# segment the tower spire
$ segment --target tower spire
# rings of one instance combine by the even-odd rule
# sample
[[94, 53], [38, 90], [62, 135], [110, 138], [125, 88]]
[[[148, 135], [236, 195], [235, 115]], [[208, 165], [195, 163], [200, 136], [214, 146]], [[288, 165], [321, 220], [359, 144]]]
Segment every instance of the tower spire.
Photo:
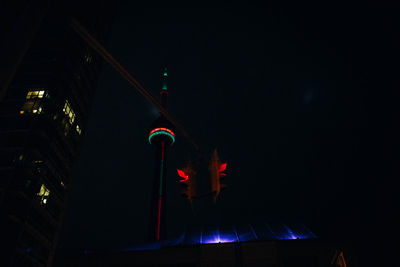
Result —
[[167, 108], [167, 98], [168, 94], [167, 83], [168, 74], [167, 71], [167, 67], [165, 67], [163, 72], [162, 79], [162, 87], [160, 92], [161, 98], [161, 103], [164, 108]]
[[165, 67], [163, 73], [163, 83], [162, 90], [167, 90], [167, 79], [168, 75], [167, 71], [167, 67]]

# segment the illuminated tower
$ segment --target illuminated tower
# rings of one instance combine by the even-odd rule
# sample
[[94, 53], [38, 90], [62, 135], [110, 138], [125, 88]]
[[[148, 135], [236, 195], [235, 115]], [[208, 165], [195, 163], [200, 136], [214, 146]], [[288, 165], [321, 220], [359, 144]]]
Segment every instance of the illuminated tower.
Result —
[[[167, 147], [171, 145], [175, 142], [175, 136], [172, 125], [165, 117], [160, 114], [160, 115], [152, 124], [148, 139], [150, 143], [155, 146], [156, 151], [155, 168], [155, 172], [153, 184], [153, 191], [151, 203], [149, 230], [149, 239], [152, 241], [156, 241], [165, 239], [166, 229], [166, 161]], [[163, 79], [162, 86], [160, 93], [162, 106], [166, 109], [167, 105], [168, 90], [167, 89], [167, 69], [165, 68], [162, 79]]]

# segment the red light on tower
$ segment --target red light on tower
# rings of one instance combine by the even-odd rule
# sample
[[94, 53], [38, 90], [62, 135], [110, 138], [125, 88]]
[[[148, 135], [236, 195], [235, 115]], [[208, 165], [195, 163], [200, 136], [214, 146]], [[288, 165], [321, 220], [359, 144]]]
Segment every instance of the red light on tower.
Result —
[[211, 180], [211, 190], [214, 194], [214, 203], [218, 197], [220, 193], [221, 189], [225, 188], [226, 186], [225, 184], [221, 184], [220, 179], [226, 175], [226, 174], [222, 172], [225, 171], [227, 166], [227, 163], [222, 163], [218, 158], [217, 150], [215, 149], [209, 163], [209, 168]]

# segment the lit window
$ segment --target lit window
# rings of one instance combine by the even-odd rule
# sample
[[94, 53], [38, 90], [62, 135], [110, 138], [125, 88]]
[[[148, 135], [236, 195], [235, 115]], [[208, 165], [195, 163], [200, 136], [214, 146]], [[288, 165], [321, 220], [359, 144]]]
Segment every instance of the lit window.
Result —
[[48, 95], [45, 90], [41, 90], [37, 89], [38, 90], [32, 90], [27, 93], [26, 97], [26, 101], [20, 111], [20, 114], [30, 113], [39, 114], [43, 113], [43, 110], [40, 99], [44, 97], [48, 97]]
[[63, 112], [68, 116], [70, 124], [73, 124], [75, 119], [75, 113], [71, 108], [70, 104], [69, 104], [68, 100], [66, 100], [63, 108]]
[[65, 185], [63, 181], [60, 182], [61, 186], [65, 188]]
[[41, 105], [40, 101], [34, 99], [30, 99], [25, 102], [21, 110], [20, 109], [20, 114], [28, 113], [41, 113], [42, 110], [42, 108], [40, 112], [38, 112], [38, 111], [41, 106]]
[[33, 108], [32, 113], [38, 114], [41, 114], [43, 111], [43, 109], [40, 105], [38, 109], [34, 109]]
[[42, 183], [40, 190], [37, 194], [40, 198], [40, 203], [41, 205], [45, 205], [47, 202], [48, 198], [50, 194], [50, 190], [43, 184]]
[[92, 58], [90, 54], [87, 54], [84, 56], [84, 60], [88, 63], [90, 64], [92, 60]]
[[45, 91], [43, 90], [35, 90], [33, 91], [29, 91], [27, 94], [26, 99], [28, 99], [43, 98], [45, 95]]
[[81, 135], [82, 131], [80, 127], [78, 126], [80, 125], [76, 125], [76, 130], [79, 135]]

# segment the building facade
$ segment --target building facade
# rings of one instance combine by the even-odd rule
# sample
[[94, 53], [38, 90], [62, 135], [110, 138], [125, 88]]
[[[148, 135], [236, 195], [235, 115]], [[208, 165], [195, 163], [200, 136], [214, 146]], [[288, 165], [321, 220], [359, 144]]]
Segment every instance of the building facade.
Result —
[[318, 240], [306, 240], [301, 240], [250, 241], [246, 242], [220, 243], [200, 244], [188, 246], [182, 246], [164, 247], [160, 249], [152, 250], [128, 251], [101, 253], [91, 253], [71, 255], [67, 257], [62, 257], [57, 259], [56, 266], [61, 267], [95, 267], [122, 266], [126, 267], [131, 266], [142, 267], [149, 266], [168, 267], [172, 266], [193, 267], [220, 267], [224, 266], [229, 267], [233, 266], [248, 267], [350, 267], [357, 266], [355, 259], [351, 257], [352, 255], [340, 245], [332, 242], [325, 242]]
[[[56, 5], [43, 0], [37, 5], [28, 1], [16, 1], [14, 5], [9, 7], [10, 19], [15, 19], [15, 23], [7, 31], [7, 51], [0, 52], [5, 62], [12, 62], [11, 71], [1, 64], [0, 141], [0, 196], [1, 266], [51, 266], [56, 248], [74, 168], [87, 123], [89, 110], [97, 84], [100, 68], [101, 60], [70, 27], [70, 18], [74, 17], [84, 25], [101, 43], [105, 42], [113, 19], [115, 7], [110, 1], [97, 1], [95, 5], [84, 4], [77, 1], [60, 2]], [[25, 28], [28, 32], [17, 32]]]

